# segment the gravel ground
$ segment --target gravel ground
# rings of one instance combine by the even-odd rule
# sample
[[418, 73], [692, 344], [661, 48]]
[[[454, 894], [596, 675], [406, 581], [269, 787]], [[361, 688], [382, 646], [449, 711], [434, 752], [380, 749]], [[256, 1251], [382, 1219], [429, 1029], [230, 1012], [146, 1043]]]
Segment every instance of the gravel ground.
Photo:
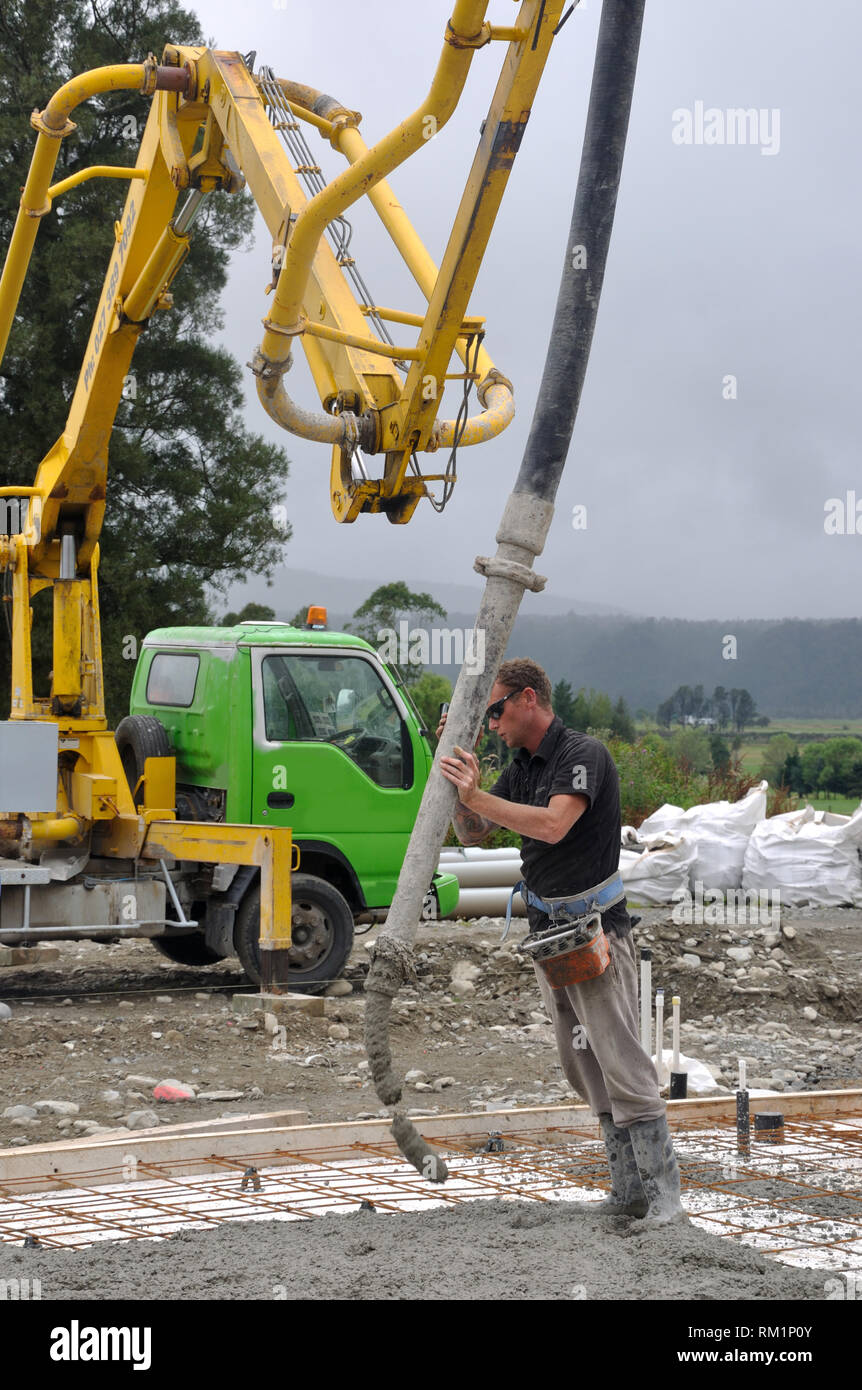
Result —
[[[564, 1202], [543, 1206], [491, 1202], [414, 1214], [330, 1216], [314, 1223], [245, 1223], [159, 1242], [121, 1242], [84, 1251], [50, 1252], [0, 1248], [0, 1277], [40, 1277], [46, 1298], [110, 1297], [406, 1299], [824, 1299], [824, 1273], [786, 1268], [746, 1248], [687, 1226], [634, 1236], [626, 1223], [585, 1216]], [[326, 999], [326, 1016], [291, 1015], [280, 1034], [266, 1033], [262, 1018], [238, 1018], [230, 996], [242, 977], [233, 960], [195, 972], [162, 960], [148, 942], [62, 944], [56, 963], [0, 971], [0, 993], [12, 1015], [0, 1024], [4, 1063], [0, 1113], [0, 1145], [25, 1145], [81, 1135], [232, 1114], [299, 1108], [315, 1123], [381, 1114], [364, 1059], [362, 987], [374, 933], [358, 939], [346, 974], [352, 990]], [[636, 940], [653, 951], [653, 983], [683, 997], [683, 1052], [708, 1064], [718, 1094], [734, 1085], [739, 1056], [747, 1059], [749, 1084], [777, 1091], [862, 1086], [861, 910], [784, 910], [779, 927], [679, 927], [666, 909], [644, 911]], [[409, 1078], [405, 1091], [415, 1113], [486, 1109], [569, 1100], [531, 971], [510, 942], [500, 946], [501, 921], [423, 925], [417, 941], [419, 982], [395, 1001], [392, 1035], [394, 1054]], [[153, 1086], [167, 1078], [187, 1084], [195, 1099], [169, 1103], [154, 1100]], [[158, 992], [143, 997], [130, 991], [144, 985]]]
[[[163, 961], [147, 941], [126, 941], [116, 945], [61, 943], [59, 961], [48, 966], [0, 969], [0, 995], [13, 1015], [0, 1025], [4, 1063], [0, 1095], [0, 1146], [29, 1144], [121, 1127], [143, 1110], [163, 1123], [287, 1108], [304, 1110], [313, 1123], [380, 1114], [363, 1053], [363, 986], [373, 934], [358, 938], [347, 971], [352, 993], [327, 999], [325, 1018], [296, 1013], [275, 1038], [265, 1032], [262, 1018], [239, 1019], [230, 1007], [233, 988], [243, 980], [234, 960], [195, 971]], [[862, 1086], [862, 978], [862, 909], [783, 911], [779, 945], [771, 945], [778, 927], [691, 928], [675, 926], [666, 910], [645, 911], [636, 939], [653, 950], [653, 984], [682, 995], [682, 1051], [708, 1064], [719, 1092], [734, 1087], [739, 1056], [747, 1059], [749, 1085], [774, 1091]], [[408, 1075], [408, 1105], [423, 1113], [558, 1102], [572, 1097], [556, 1063], [552, 1035], [530, 968], [518, 957], [511, 940], [500, 946], [501, 922], [484, 918], [466, 925], [423, 926], [417, 939], [419, 985], [401, 992], [394, 1006], [392, 1039], [396, 1058]], [[151, 1090], [161, 1080], [181, 1080], [196, 1098], [172, 1103], [155, 1102]], [[81, 998], [86, 990], [127, 990], [144, 984], [158, 992]], [[741, 964], [726, 953], [751, 948], [753, 956]], [[202, 984], [224, 986], [217, 993], [200, 994]], [[52, 1001], [33, 997], [39, 990], [58, 994]]]

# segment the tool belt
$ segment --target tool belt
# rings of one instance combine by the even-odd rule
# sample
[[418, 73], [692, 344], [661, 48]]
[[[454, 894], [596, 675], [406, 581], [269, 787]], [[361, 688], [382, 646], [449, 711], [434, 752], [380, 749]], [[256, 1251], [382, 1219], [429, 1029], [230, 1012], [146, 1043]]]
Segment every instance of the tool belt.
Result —
[[609, 943], [602, 926], [602, 913], [624, 897], [624, 888], [619, 871], [601, 883], [574, 898], [558, 897], [543, 899], [530, 891], [522, 881], [516, 885], [510, 896], [505, 935], [511, 921], [511, 907], [515, 892], [520, 892], [526, 903], [537, 908], [548, 916], [550, 924], [545, 930], [531, 931], [519, 949], [532, 958], [552, 989], [559, 990], [594, 979], [603, 974], [610, 962]]
[[544, 899], [527, 888], [522, 879], [512, 889], [508, 902], [505, 928], [501, 941], [506, 939], [511, 923], [512, 905], [515, 894], [520, 893], [525, 902], [546, 914], [552, 926], [569, 923], [595, 912], [602, 913], [623, 899], [626, 893], [620, 873], [616, 871], [613, 875], [597, 885], [574, 897], [556, 897]]

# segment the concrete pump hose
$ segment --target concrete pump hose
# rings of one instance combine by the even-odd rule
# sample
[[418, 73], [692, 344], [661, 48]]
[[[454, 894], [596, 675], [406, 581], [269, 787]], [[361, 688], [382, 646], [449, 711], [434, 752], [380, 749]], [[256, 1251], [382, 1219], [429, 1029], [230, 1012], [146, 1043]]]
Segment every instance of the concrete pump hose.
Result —
[[[524, 587], [536, 588], [531, 562], [542, 551], [554, 511], [554, 502], [570, 445], [589, 358], [615, 212], [634, 85], [645, 0], [603, 0], [578, 184], [567, 245], [591, 246], [590, 275], [575, 268], [567, 252], [540, 389], [519, 474], [497, 533], [498, 556], [476, 562], [487, 581], [475, 625], [486, 633], [486, 663], [481, 674], [462, 666], [435, 761], [458, 746], [471, 747], [514, 625]], [[375, 945], [375, 955], [367, 982], [366, 1046], [372, 1075], [380, 1100], [392, 1109], [400, 1101], [401, 1085], [393, 1074], [387, 1029], [392, 999], [406, 980], [423, 899], [454, 807], [455, 791], [434, 766], [427, 782], [387, 919]], [[395, 1110], [392, 1130], [401, 1150], [420, 1172], [435, 1157], [407, 1119]]]

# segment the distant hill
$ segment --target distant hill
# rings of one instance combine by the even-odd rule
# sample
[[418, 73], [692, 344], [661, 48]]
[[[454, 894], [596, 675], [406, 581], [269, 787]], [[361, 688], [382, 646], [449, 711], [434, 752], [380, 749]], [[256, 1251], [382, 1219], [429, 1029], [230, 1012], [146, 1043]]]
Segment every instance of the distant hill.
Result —
[[[622, 694], [633, 712], [640, 708], [652, 711], [681, 684], [702, 684], [708, 694], [717, 685], [749, 689], [761, 713], [774, 717], [862, 718], [862, 620], [752, 620], [702, 621], [642, 617], [603, 606], [554, 596], [526, 594], [506, 655], [531, 657], [545, 667], [553, 682], [566, 678], [577, 690], [581, 685], [607, 691], [615, 701]], [[375, 580], [348, 579], [283, 568], [271, 589], [260, 579], [232, 588], [224, 607], [237, 609], [250, 600], [271, 604], [279, 618], [289, 618], [302, 603], [323, 603], [329, 610], [330, 627], [341, 627], [376, 586]], [[449, 628], [472, 628], [482, 591], [481, 587], [409, 579], [411, 589], [430, 592], [447, 610]], [[729, 634], [736, 638], [737, 659], [722, 659], [724, 640]], [[455, 678], [456, 669], [437, 665], [434, 669]]]
[[[539, 617], [518, 618], [507, 655], [532, 657], [545, 667], [553, 681], [568, 679], [576, 690], [581, 685], [606, 691], [615, 699], [623, 695], [633, 712], [641, 707], [651, 712], [681, 684], [702, 684], [708, 694], [718, 685], [749, 689], [760, 711], [773, 718], [794, 717], [862, 718], [862, 620], [756, 620], [719, 622], [596, 616]], [[723, 639], [729, 634], [736, 638], [737, 659], [722, 659]]]
[[[224, 600], [218, 600], [224, 611], [239, 611], [248, 601], [268, 604], [275, 610], [278, 618], [290, 618], [302, 603], [315, 603], [325, 605], [333, 616], [349, 617], [374, 590], [382, 584], [403, 578], [413, 592], [428, 592], [449, 612], [469, 615], [468, 622], [472, 626], [483, 592], [482, 580], [477, 575], [475, 585], [440, 582], [389, 572], [377, 579], [335, 576], [283, 566], [277, 573], [271, 587], [259, 576], [251, 576], [247, 582], [233, 586]], [[536, 612], [549, 616], [561, 616], [570, 613], [633, 616], [609, 605], [562, 597], [551, 593], [535, 594], [529, 592], [524, 595], [523, 608], [524, 615]]]

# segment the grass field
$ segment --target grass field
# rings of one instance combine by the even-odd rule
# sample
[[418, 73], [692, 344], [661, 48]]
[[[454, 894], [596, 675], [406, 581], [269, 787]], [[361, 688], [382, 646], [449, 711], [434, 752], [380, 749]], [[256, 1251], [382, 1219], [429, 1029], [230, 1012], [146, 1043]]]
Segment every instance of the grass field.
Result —
[[[862, 720], [845, 720], [809, 720], [777, 721], [766, 729], [746, 733], [740, 752], [740, 759], [743, 770], [753, 776], [759, 775], [766, 746], [773, 735], [780, 733], [788, 734], [798, 740], [800, 751], [808, 744], [826, 738], [851, 736], [862, 737]], [[799, 798], [800, 805], [810, 802], [816, 809], [845, 814], [852, 814], [860, 804], [859, 798], [821, 793], [811, 793]]]
[[[797, 740], [800, 750], [812, 742], [818, 742], [828, 738], [852, 736], [862, 738], [862, 719], [795, 718], [791, 719], [776, 719], [765, 728], [746, 731], [738, 754], [742, 768], [749, 775], [755, 777], [760, 775], [764, 753], [771, 738], [777, 734], [787, 734]], [[852, 814], [860, 804], [859, 798], [817, 793], [798, 798], [800, 807], [809, 801], [816, 809], [843, 814]], [[732, 744], [733, 733], [726, 730], [723, 736], [728, 744]]]

